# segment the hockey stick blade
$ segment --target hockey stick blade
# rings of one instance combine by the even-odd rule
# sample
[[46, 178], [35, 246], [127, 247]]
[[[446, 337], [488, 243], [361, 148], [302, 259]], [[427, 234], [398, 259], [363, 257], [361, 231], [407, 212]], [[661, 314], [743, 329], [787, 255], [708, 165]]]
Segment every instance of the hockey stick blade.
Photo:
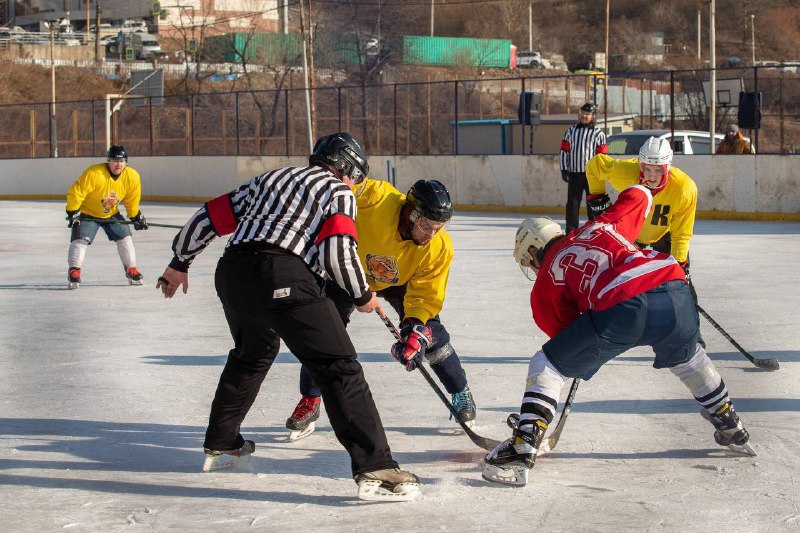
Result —
[[[472, 441], [474, 443], [485, 450], [490, 451], [497, 447], [502, 442], [494, 439], [481, 436], [474, 432], [461, 418], [459, 414], [452, 404], [446, 397], [420, 361], [417, 368], [428, 383], [440, 399], [446, 406], [453, 417]], [[381, 319], [387, 328], [398, 341], [402, 341], [402, 336], [388, 317], [380, 316]]]
[[736, 342], [699, 304], [695, 304], [699, 313], [704, 316], [713, 327], [724, 337], [746, 358], [756, 367], [772, 370], [778, 370], [780, 367], [778, 360], [774, 358], [756, 358], [749, 353]]

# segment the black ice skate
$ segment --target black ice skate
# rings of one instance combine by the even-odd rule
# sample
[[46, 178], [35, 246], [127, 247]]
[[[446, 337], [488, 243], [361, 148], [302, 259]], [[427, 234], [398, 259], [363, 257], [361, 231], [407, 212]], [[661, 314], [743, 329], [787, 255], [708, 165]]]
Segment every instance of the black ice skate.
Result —
[[379, 470], [356, 475], [354, 479], [358, 486], [358, 497], [363, 500], [370, 501], [412, 501], [421, 496], [418, 479], [413, 473], [396, 468]]
[[320, 417], [320, 408], [321, 400], [319, 397], [303, 396], [297, 405], [292, 415], [286, 420], [286, 428], [290, 430], [289, 441], [295, 441], [310, 435], [315, 429], [315, 421]]
[[726, 402], [716, 413], [712, 414], [705, 409], [701, 409], [701, 414], [704, 418], [712, 423], [716, 429], [714, 436], [715, 440], [719, 445], [727, 447], [736, 452], [753, 456], [757, 455], [753, 447], [749, 442], [749, 433], [744, 427], [741, 421], [730, 402]]
[[134, 266], [127, 268], [125, 270], [126, 279], [127, 278], [130, 285], [142, 286], [143, 282], [143, 276], [138, 269]]
[[476, 413], [476, 408], [472, 394], [468, 386], [466, 386], [460, 391], [451, 395], [453, 406], [458, 413], [461, 419], [467, 427], [473, 427], [475, 423]]
[[211, 472], [230, 468], [237, 465], [244, 466], [249, 461], [249, 457], [255, 450], [255, 442], [250, 440], [245, 440], [243, 445], [239, 448], [234, 450], [212, 450], [204, 447], [205, 455], [205, 460], [202, 469], [203, 472]]
[[70, 267], [68, 270], [68, 289], [77, 289], [81, 282], [81, 269], [77, 267]]
[[543, 420], [536, 420], [532, 428], [534, 433], [514, 428], [513, 436], [499, 445], [484, 458], [485, 464], [482, 477], [488, 481], [517, 486], [525, 486], [528, 480], [529, 472], [534, 466], [538, 449], [548, 426]]

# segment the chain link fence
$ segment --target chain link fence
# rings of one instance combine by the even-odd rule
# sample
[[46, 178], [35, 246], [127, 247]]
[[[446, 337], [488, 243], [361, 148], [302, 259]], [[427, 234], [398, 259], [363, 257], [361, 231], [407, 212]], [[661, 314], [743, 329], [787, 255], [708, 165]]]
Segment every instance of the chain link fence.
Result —
[[[60, 101], [55, 104], [25, 104], [0, 106], [0, 159], [52, 157], [55, 141], [59, 157], [99, 157], [105, 153], [107, 136], [112, 143], [124, 144], [131, 154], [150, 156], [303, 155], [309, 153], [309, 121], [313, 131], [322, 134], [334, 131], [348, 131], [361, 141], [367, 153], [378, 155], [457, 155], [458, 123], [469, 120], [518, 120], [520, 93], [541, 92], [543, 115], [574, 113], [586, 100], [598, 104], [598, 115], [632, 114], [635, 129], [709, 130], [708, 100], [709, 70], [685, 71], [660, 71], [603, 75], [539, 75], [523, 77], [315, 88], [308, 96], [314, 113], [309, 117], [305, 89], [286, 89], [146, 98], [128, 98], [113, 112], [117, 100]], [[741, 69], [717, 69], [718, 89], [715, 130], [722, 133], [728, 123], [740, 123], [759, 153], [797, 153], [800, 149], [800, 75], [789, 67], [776, 66]], [[745, 110], [739, 107], [739, 94], [731, 94], [730, 86], [741, 87], [746, 94], [760, 94], [761, 105]]]

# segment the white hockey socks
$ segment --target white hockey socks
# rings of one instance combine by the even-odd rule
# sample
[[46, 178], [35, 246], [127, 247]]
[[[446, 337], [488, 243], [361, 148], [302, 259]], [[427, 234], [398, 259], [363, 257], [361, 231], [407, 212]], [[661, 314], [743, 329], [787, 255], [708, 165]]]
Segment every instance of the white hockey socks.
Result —
[[116, 242], [117, 246], [117, 251], [125, 269], [136, 266], [136, 260], [135, 251], [131, 236], [127, 236]]
[[727, 389], [721, 377], [703, 348], [698, 343], [693, 357], [687, 362], [669, 369], [677, 376], [690, 391], [697, 401], [709, 412], [714, 413], [726, 403], [730, 401]]
[[71, 268], [81, 268], [89, 243], [84, 239], [78, 239], [71, 241], [68, 253], [68, 266]]

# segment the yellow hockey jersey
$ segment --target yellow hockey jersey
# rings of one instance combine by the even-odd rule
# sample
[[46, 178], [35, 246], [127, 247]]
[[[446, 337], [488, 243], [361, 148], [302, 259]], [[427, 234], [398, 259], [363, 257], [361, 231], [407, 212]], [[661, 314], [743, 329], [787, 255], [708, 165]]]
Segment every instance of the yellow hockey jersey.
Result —
[[439, 230], [429, 242], [421, 246], [417, 245], [411, 240], [402, 240], [398, 228], [400, 212], [405, 200], [405, 195], [401, 193], [388, 182], [367, 179], [357, 200], [356, 226], [358, 235], [358, 252], [371, 290], [378, 291], [388, 287], [407, 284], [404, 307], [406, 317], [414, 317], [425, 322], [440, 312], [443, 304], [453, 252], [452, 241], [445, 229]]
[[[687, 260], [696, 212], [697, 188], [691, 177], [673, 165], [670, 170], [670, 175], [664, 188], [653, 197], [653, 204], [637, 239], [640, 244], [653, 244], [664, 236], [667, 232], [671, 233], [671, 254], [679, 263]], [[597, 154], [585, 165], [590, 194], [602, 194], [606, 192], [605, 182], [609, 182], [614, 189], [621, 191], [638, 182], [639, 176], [639, 163], [638, 158], [619, 160], [604, 154]]]
[[83, 213], [96, 218], [105, 219], [117, 214], [119, 203], [123, 203], [129, 218], [134, 217], [138, 214], [141, 197], [141, 185], [139, 173], [127, 165], [117, 179], [113, 179], [105, 162], [88, 167], [72, 185], [68, 191], [66, 210], [71, 211], [79, 210]]

